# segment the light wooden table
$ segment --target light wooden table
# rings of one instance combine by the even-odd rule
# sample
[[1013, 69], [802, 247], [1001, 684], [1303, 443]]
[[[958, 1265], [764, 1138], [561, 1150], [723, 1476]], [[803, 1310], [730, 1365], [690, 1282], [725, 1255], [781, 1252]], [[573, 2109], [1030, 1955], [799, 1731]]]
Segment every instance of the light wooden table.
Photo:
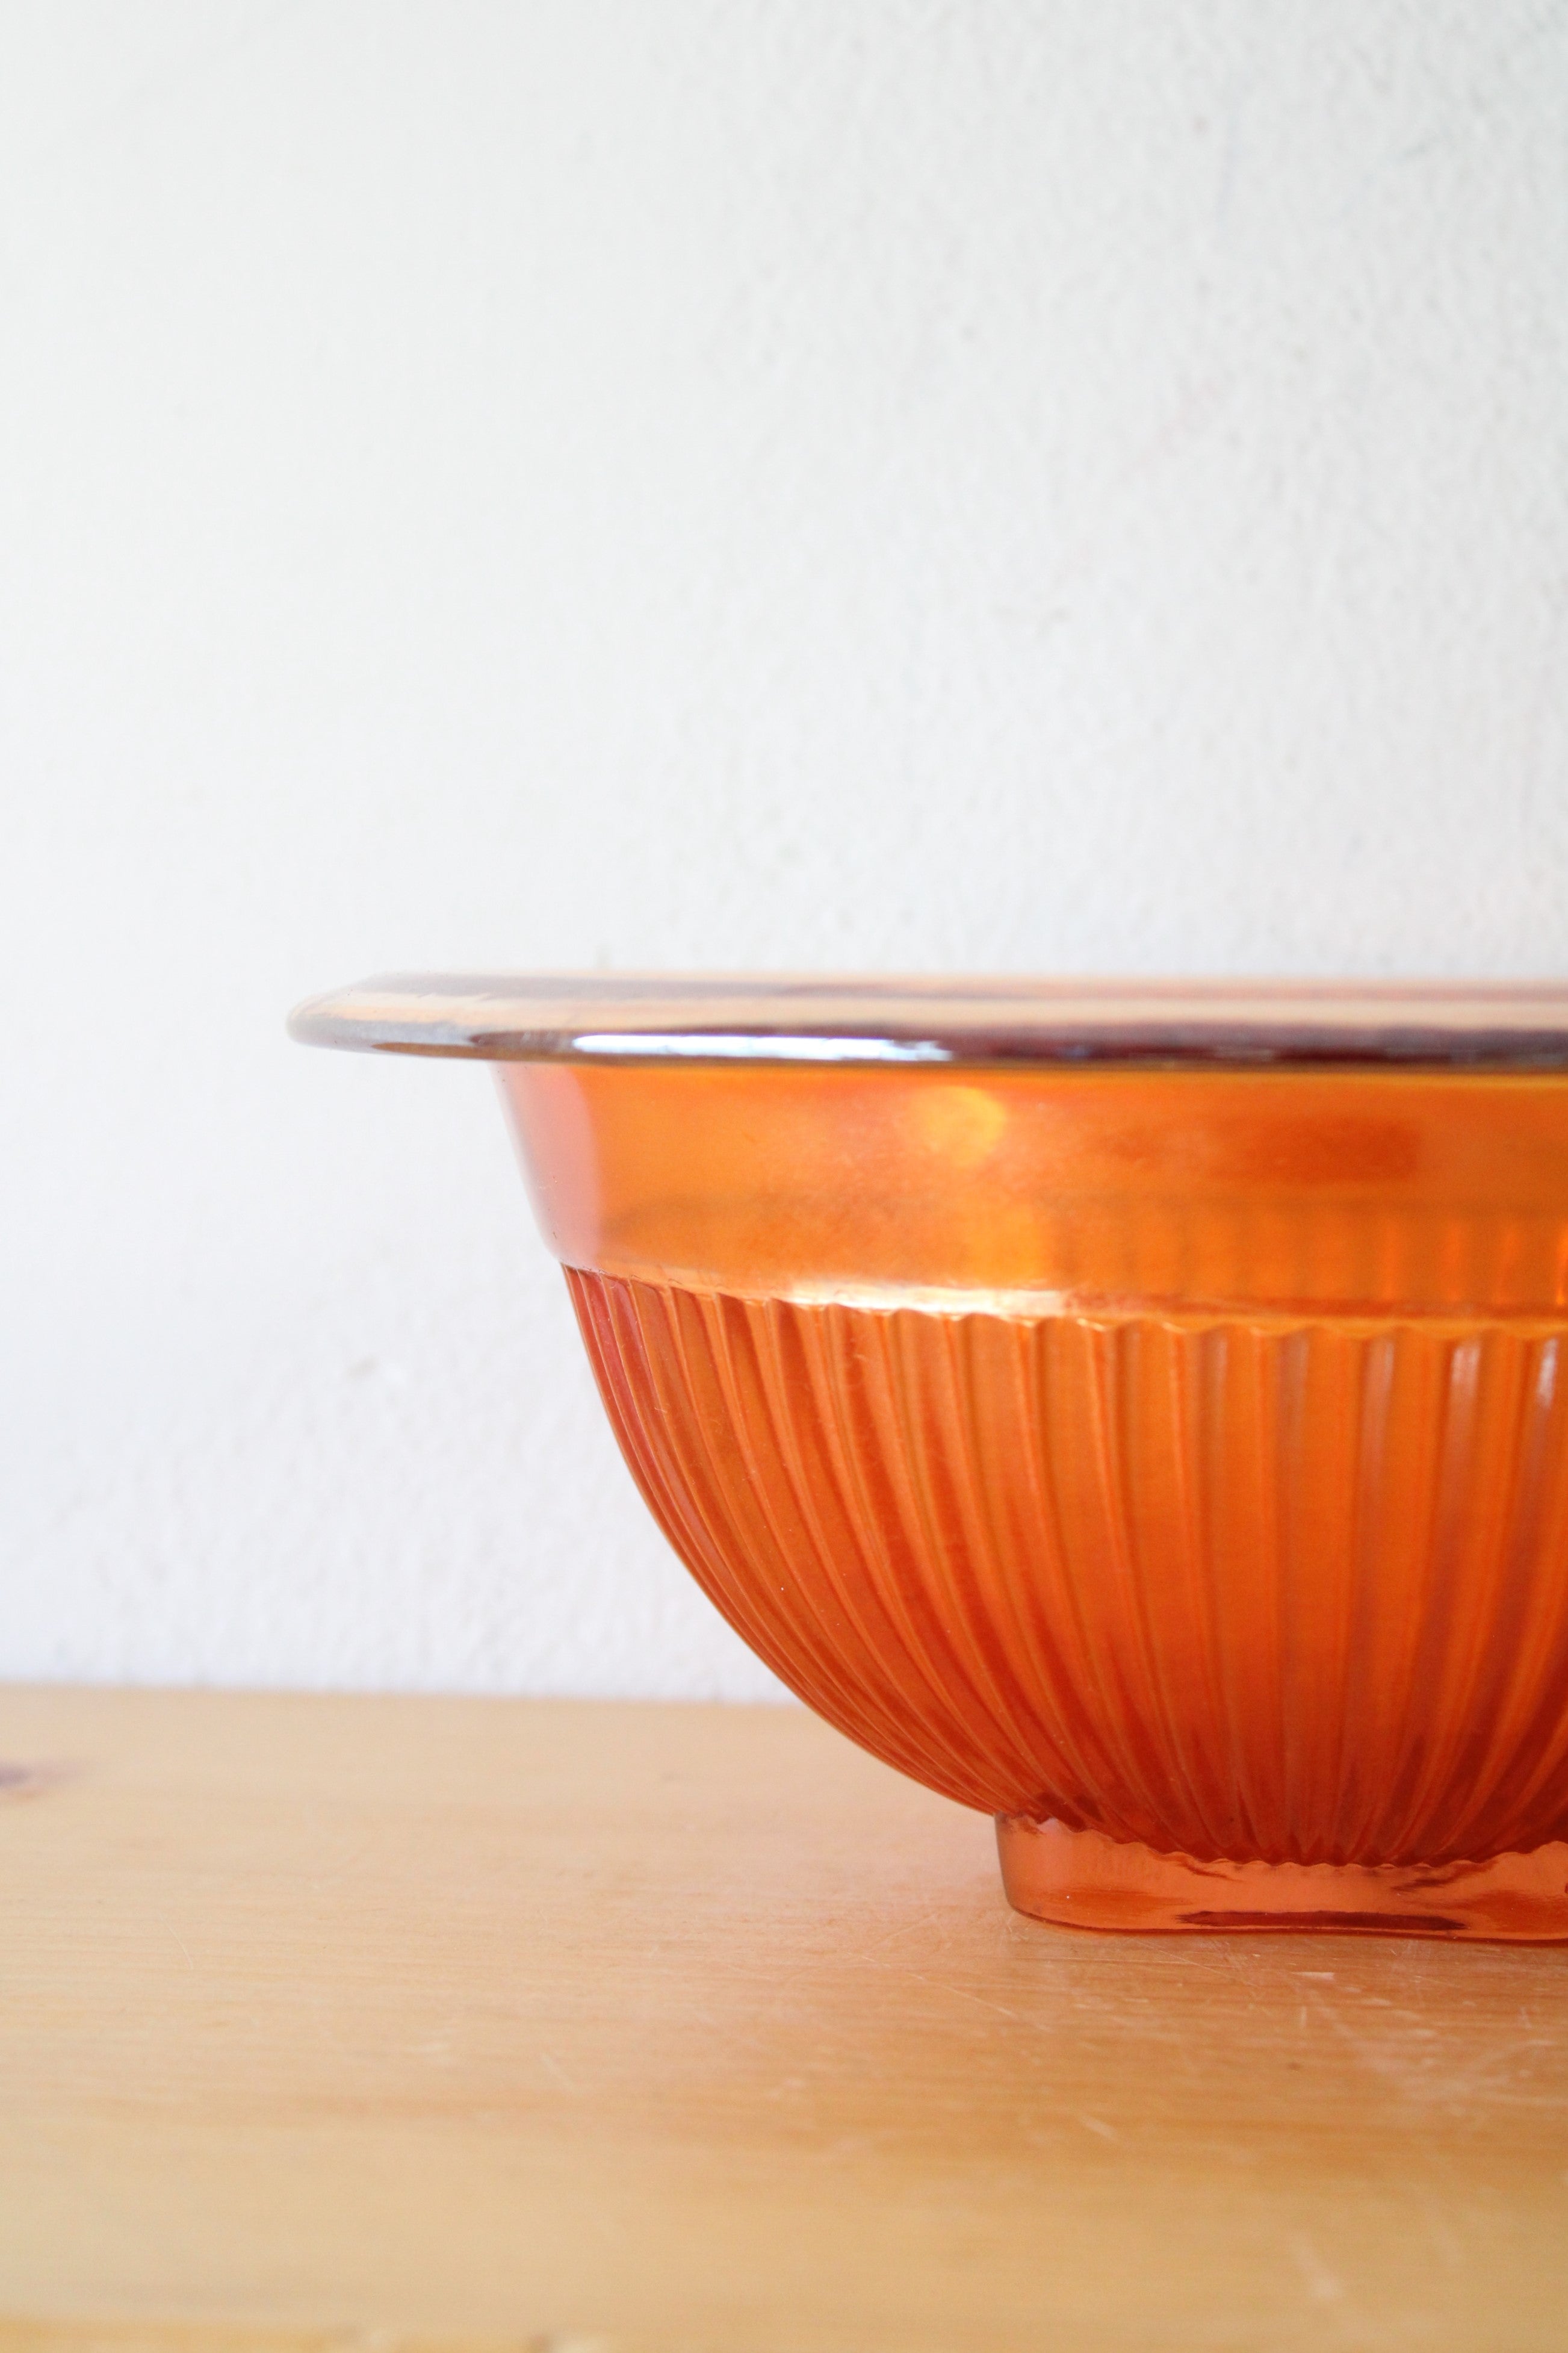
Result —
[[1026, 1923], [1002, 1905], [989, 1826], [894, 1778], [796, 1711], [450, 1701], [0, 1692], [0, 1757], [35, 1769], [0, 1793], [0, 2353], [324, 2353], [341, 2347], [531, 2347], [556, 2353], [1078, 2353], [1078, 2348], [1343, 2348], [1415, 2353], [1568, 2347], [1568, 1952], [1311, 1938], [1115, 1939]]

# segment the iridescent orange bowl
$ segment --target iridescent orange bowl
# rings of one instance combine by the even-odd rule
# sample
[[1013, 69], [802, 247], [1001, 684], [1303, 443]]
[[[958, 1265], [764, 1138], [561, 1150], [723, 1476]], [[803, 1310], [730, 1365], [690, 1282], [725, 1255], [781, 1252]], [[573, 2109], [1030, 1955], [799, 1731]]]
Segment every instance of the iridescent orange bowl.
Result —
[[494, 1061], [545, 1240], [563, 1266], [610, 1421], [649, 1509], [687, 1566], [742, 1639], [816, 1711], [882, 1759], [997, 1820], [1005, 1891], [1025, 1913], [1107, 1929], [1313, 1928], [1520, 1940], [1568, 1938], [1568, 987], [1258, 987], [602, 978], [382, 978], [300, 1008], [293, 1033], [311, 1042]]

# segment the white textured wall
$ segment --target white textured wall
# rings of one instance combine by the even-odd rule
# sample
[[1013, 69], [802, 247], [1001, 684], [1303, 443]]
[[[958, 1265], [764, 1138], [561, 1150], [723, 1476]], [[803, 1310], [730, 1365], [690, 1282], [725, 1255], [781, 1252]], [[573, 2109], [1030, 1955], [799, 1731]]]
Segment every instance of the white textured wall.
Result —
[[557, 1277], [534, 1243], [483, 1072], [305, 1054], [281, 1034], [292, 998], [379, 966], [573, 965], [1513, 974], [1568, 966], [1568, 12], [1559, 0], [7, 0], [0, 8], [0, 930], [4, 1066], [0, 1672], [732, 1694], [767, 1686], [662, 1551], [601, 1429]]

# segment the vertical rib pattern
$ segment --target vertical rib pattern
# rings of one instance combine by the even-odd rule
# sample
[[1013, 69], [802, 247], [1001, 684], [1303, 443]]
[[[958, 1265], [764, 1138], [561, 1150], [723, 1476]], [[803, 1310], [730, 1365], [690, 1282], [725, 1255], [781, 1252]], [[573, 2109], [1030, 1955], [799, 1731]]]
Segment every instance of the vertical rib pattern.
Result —
[[1536, 1321], [1206, 1314], [960, 1315], [750, 1298], [567, 1271], [609, 1418], [642, 1492], [673, 1546], [742, 1637], [813, 1707], [866, 1746], [923, 1782], [984, 1810], [1047, 1817], [1205, 1859], [1430, 1863], [1527, 1849], [1568, 1833], [1568, 1395], [1561, 1358], [1565, 1328]]

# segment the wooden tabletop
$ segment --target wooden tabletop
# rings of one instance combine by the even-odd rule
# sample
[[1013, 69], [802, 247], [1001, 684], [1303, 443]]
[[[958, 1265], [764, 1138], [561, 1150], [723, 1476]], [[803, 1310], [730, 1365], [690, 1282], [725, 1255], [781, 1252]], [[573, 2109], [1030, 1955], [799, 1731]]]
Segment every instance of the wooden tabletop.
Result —
[[1003, 1906], [989, 1824], [898, 1779], [796, 1710], [20, 1690], [0, 1694], [0, 2353], [393, 2353], [404, 2345], [583, 2353], [1072, 2353], [1083, 2348], [1317, 2348], [1422, 2353], [1568, 2345], [1568, 1952], [1317, 1937], [1113, 1938], [1030, 1924]]

